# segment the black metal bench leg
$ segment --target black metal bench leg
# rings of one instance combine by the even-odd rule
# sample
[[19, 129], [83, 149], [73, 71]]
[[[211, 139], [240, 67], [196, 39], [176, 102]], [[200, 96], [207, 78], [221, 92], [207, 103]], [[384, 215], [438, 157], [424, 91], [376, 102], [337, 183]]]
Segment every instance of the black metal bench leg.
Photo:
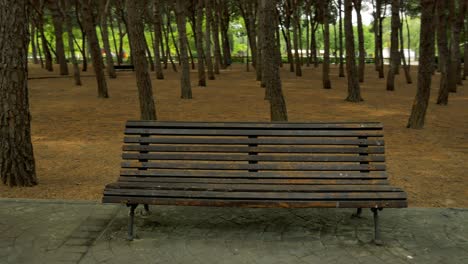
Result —
[[362, 210], [362, 208], [357, 208], [356, 213], [352, 214], [352, 217], [355, 218], [361, 218]]
[[375, 245], [383, 245], [383, 243], [381, 239], [379, 224], [379, 220], [378, 211], [382, 210], [382, 208], [371, 208], [372, 213], [373, 211], [374, 221], [374, 241], [373, 241]]
[[133, 241], [134, 237], [134, 221], [135, 209], [137, 208], [138, 204], [129, 204], [131, 205], [126, 205], [130, 207], [129, 219], [128, 226], [128, 241]]

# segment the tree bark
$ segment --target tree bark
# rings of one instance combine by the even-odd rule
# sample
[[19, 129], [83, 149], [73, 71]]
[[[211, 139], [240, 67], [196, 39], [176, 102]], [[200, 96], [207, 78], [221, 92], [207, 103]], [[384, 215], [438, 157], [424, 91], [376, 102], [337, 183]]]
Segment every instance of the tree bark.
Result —
[[448, 41], [447, 28], [448, 24], [446, 12], [447, 10], [447, 1], [437, 1], [437, 7], [436, 9], [438, 18], [437, 33], [437, 42], [439, 54], [440, 76], [439, 92], [438, 95], [437, 104], [444, 105], [448, 104], [449, 91], [448, 82], [448, 70], [450, 63], [450, 52], [448, 46]]
[[450, 92], [457, 92], [457, 84], [460, 84], [461, 80], [461, 65], [460, 42], [461, 29], [463, 25], [465, 15], [466, 1], [459, 1], [458, 13], [456, 12], [455, 7], [455, 1], [448, 1], [449, 5], [451, 25], [451, 57], [449, 69], [448, 84]]
[[67, 75], [69, 74], [65, 52], [63, 38], [63, 22], [64, 22], [60, 13], [57, 6], [58, 2], [56, 3], [52, 3], [51, 2], [50, 7], [52, 14], [52, 19], [54, 27], [55, 39], [56, 53], [59, 65], [60, 73], [60, 75]]
[[353, 7], [352, 0], [345, 0], [345, 25], [346, 47], [346, 64], [348, 84], [348, 95], [346, 100], [352, 102], [359, 102], [364, 100], [361, 97], [360, 91], [360, 87], [358, 79], [356, 67], [355, 52], [354, 36], [352, 22], [352, 13]]
[[[264, 9], [260, 7], [257, 13], [257, 22], [258, 20], [257, 29], [257, 57], [256, 61], [257, 61], [255, 69], [256, 71], [256, 80], [258, 81], [262, 81], [263, 75], [262, 77], [263, 69], [262, 67], [264, 62], [263, 57], [263, 53], [262, 55], [264, 42], [264, 30], [263, 32], [264, 27], [263, 22], [264, 24]], [[261, 0], [258, 0], [260, 5]]]
[[212, 50], [211, 41], [211, 25], [210, 21], [212, 21], [212, 0], [205, 0], [206, 17], [205, 30], [206, 55], [205, 57], [207, 66], [208, 79], [211, 80], [215, 80], [214, 70], [213, 66], [212, 55], [211, 48]]
[[324, 28], [323, 32], [324, 38], [324, 56], [322, 68], [322, 78], [323, 88], [326, 89], [331, 89], [331, 85], [329, 73], [330, 63], [330, 43], [329, 20], [329, 3], [325, 2], [326, 1], [321, 1], [321, 5], [323, 17], [323, 22]]
[[109, 98], [106, 80], [104, 75], [102, 57], [97, 36], [91, 7], [89, 0], [81, 0], [81, 4], [83, 21], [84, 28], [88, 37], [88, 43], [90, 47], [91, 57], [93, 61], [93, 66], [95, 73], [97, 82], [98, 90], [98, 97], [103, 98]]
[[298, 33], [300, 25], [299, 6], [298, 0], [293, 0], [294, 2], [293, 11], [293, 43], [295, 51], [294, 53], [295, 69], [295, 73], [298, 77], [302, 76], [301, 61], [299, 53], [299, 33]]
[[434, 33], [432, 29], [434, 24], [433, 22], [435, 7], [435, 0], [420, 0], [422, 11], [421, 16], [420, 51], [420, 55], [418, 71], [418, 87], [416, 96], [413, 103], [411, 114], [408, 121], [407, 127], [409, 128], [420, 129], [424, 127], [426, 113], [430, 96], [431, 81], [432, 77], [434, 56]]
[[74, 39], [70, 11], [71, 13], [71, 7], [68, 1], [65, 0], [60, 2], [60, 6], [61, 14], [64, 20], [68, 38], [68, 44], [71, 55], [71, 59], [73, 67], [73, 73], [75, 84], [75, 85], [80, 86], [82, 85], [80, 74], [79, 66], [76, 58], [73, 39]]
[[268, 23], [268, 21], [273, 21], [275, 18], [277, 0], [260, 0], [260, 9], [263, 9], [264, 15], [263, 14], [264, 20], [263, 27], [265, 42], [265, 44], [269, 47], [264, 50], [264, 65], [266, 72], [266, 89], [270, 91], [270, 105], [271, 121], [288, 121], [286, 105], [283, 94], [281, 80], [279, 70], [279, 64], [276, 47], [275, 34], [275, 23]]
[[[411, 77], [409, 65], [407, 64], [404, 51], [404, 47], [403, 28], [403, 14], [404, 12], [402, 10], [401, 14], [400, 23], [399, 27], [400, 27], [399, 31], [400, 49], [400, 56], [403, 64], [404, 74], [405, 72], [405, 77], [407, 84], [412, 84], [412, 79]], [[410, 49], [409, 45], [408, 47], [408, 51]]]
[[35, 23], [31, 23], [31, 46], [33, 59], [33, 63], [35, 64], [39, 64], [39, 62], [37, 54], [37, 50], [35, 38], [36, 28], [34, 24]]
[[104, 48], [106, 55], [106, 66], [107, 72], [110, 78], [116, 78], [116, 72], [115, 72], [113, 59], [110, 46], [108, 29], [107, 18], [109, 10], [109, 6], [110, 0], [100, 0], [100, 7], [101, 13], [100, 13], [101, 35]]
[[152, 85], [148, 69], [148, 63], [146, 57], [146, 44], [144, 32], [144, 25], [141, 18], [145, 12], [146, 6], [144, 1], [126, 1], [128, 29], [129, 27], [130, 44], [136, 76], [138, 90], [139, 94], [140, 112], [140, 118], [143, 120], [156, 120], [156, 112], [152, 89]]
[[343, 39], [342, 12], [342, 0], [338, 0], [338, 4], [339, 20], [339, 77], [345, 77], [344, 71], [343, 52]]
[[180, 53], [180, 59], [182, 68], [181, 79], [181, 99], [192, 99], [192, 92], [191, 87], [190, 76], [189, 61], [187, 51], [188, 42], [186, 32], [186, 15], [187, 9], [185, 0], [177, 0], [176, 5], [176, 13], [178, 32], [179, 37]]
[[0, 0], [0, 44], [1, 49], [0, 56], [0, 170], [0, 176], [2, 183], [11, 186], [33, 186], [38, 183], [35, 168], [35, 163], [31, 138], [31, 130], [27, 78], [28, 74], [27, 69], [27, 59], [29, 39], [28, 22], [29, 24], [29, 1], [23, 0], [12, 1], [6, 0]]
[[399, 51], [398, 35], [400, 26], [399, 9], [400, 11], [400, 0], [392, 0], [391, 11], [392, 14], [391, 19], [391, 58], [390, 65], [387, 77], [387, 85], [386, 87], [387, 91], [394, 91], [395, 87], [395, 76], [397, 72], [398, 63], [400, 54]]
[[383, 79], [385, 77], [384, 74], [384, 68], [383, 47], [383, 39], [382, 41], [383, 33], [383, 23], [384, 17], [382, 17], [382, 7], [383, 3], [381, 3], [385, 0], [376, 0], [376, 18], [377, 20], [373, 23], [377, 22], [376, 31], [377, 29], [376, 42], [376, 52], [377, 50], [376, 59], [377, 69], [379, 78]]
[[365, 72], [365, 57], [366, 53], [365, 48], [365, 43], [363, 26], [362, 19], [361, 10], [362, 4], [362, 0], [352, 0], [354, 1], [354, 5], [357, 15], [358, 38], [359, 54], [359, 61], [358, 70], [359, 78], [359, 82], [364, 82]]
[[[221, 58], [221, 48], [219, 40], [219, 26], [218, 19], [215, 17], [211, 16], [212, 31], [212, 35], [214, 42], [214, 62], [215, 60], [214, 69], [214, 73], [216, 74], [220, 74], [220, 68], [222, 63]], [[213, 11], [216, 8], [212, 5]]]
[[203, 29], [202, 31], [203, 23], [203, 1], [205, 0], [197, 0], [197, 4], [196, 11], [197, 12], [195, 24], [196, 32], [197, 59], [198, 67], [198, 85], [202, 87], [206, 87], [205, 61], [205, 56], [203, 46]]
[[156, 78], [160, 80], [164, 79], [164, 76], [161, 61], [160, 42], [161, 44], [162, 34], [161, 29], [162, 25], [161, 12], [160, 1], [162, 0], [154, 0], [153, 6], [154, 20], [154, 33], [155, 31], [154, 38], [154, 48], [155, 66]]

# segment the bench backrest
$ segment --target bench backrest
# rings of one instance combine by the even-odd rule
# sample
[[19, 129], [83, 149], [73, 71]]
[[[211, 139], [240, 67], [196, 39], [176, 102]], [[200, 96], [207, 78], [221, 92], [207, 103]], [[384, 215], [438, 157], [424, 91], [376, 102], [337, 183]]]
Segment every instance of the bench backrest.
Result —
[[241, 123], [128, 121], [126, 125], [123, 152], [121, 179], [126, 181], [159, 178], [172, 179], [189, 178], [193, 180], [210, 178], [214, 181], [222, 181], [227, 178], [243, 182], [255, 179], [268, 183], [292, 182], [296, 183], [353, 184], [385, 184], [387, 179], [384, 152], [383, 127], [381, 123], [359, 123], [355, 122], [329, 123]]

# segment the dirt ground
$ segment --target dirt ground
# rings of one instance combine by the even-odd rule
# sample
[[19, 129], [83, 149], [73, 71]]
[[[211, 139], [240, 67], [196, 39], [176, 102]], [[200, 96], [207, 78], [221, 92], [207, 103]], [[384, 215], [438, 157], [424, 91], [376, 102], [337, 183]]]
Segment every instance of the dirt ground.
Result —
[[[438, 73], [433, 79], [432, 94], [427, 116], [426, 127], [422, 130], [407, 130], [406, 126], [416, 89], [416, 83], [407, 86], [402, 73], [396, 80], [396, 92], [385, 91], [385, 80], [379, 79], [370, 64], [367, 68], [366, 82], [361, 86], [364, 103], [346, 103], [346, 79], [338, 77], [336, 68], [332, 67], [332, 90], [321, 89], [321, 69], [303, 67], [303, 77], [296, 77], [284, 67], [282, 74], [283, 85], [290, 121], [380, 121], [384, 123], [386, 145], [387, 165], [392, 184], [402, 187], [408, 192], [410, 207], [468, 207], [468, 120], [468, 82], [455, 94], [450, 94], [449, 106], [439, 106], [435, 104], [439, 81]], [[118, 177], [124, 124], [127, 119], [139, 119], [139, 109], [135, 78], [133, 72], [118, 72], [118, 79], [108, 80], [110, 99], [97, 99], [96, 82], [89, 71], [83, 79], [83, 87], [75, 87], [71, 78], [33, 79], [29, 80], [33, 139], [39, 185], [32, 188], [10, 188], [0, 185], [0, 197], [99, 200], [105, 184], [115, 181]], [[235, 65], [230, 69], [223, 71], [217, 80], [208, 82], [207, 88], [196, 87], [196, 72], [192, 70], [193, 100], [181, 100], [178, 75], [170, 70], [165, 71], [166, 80], [157, 80], [151, 75], [156, 99], [158, 120], [208, 121], [269, 121], [269, 106], [263, 99], [263, 90], [255, 80], [254, 72], [245, 72], [245, 65]], [[35, 65], [30, 65], [30, 77], [57, 76], [57, 72], [49, 74]], [[416, 80], [417, 68], [413, 66], [412, 79]]]

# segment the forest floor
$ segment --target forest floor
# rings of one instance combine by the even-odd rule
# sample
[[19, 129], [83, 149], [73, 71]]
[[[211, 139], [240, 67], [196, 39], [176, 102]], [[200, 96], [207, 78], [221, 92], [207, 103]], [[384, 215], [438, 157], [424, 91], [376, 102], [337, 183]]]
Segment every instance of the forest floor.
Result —
[[[321, 69], [303, 67], [303, 77], [297, 77], [284, 67], [281, 73], [289, 120], [293, 122], [316, 121], [379, 121], [384, 123], [388, 172], [392, 183], [408, 191], [410, 207], [468, 207], [468, 183], [466, 179], [468, 170], [468, 82], [461, 86], [456, 94], [450, 94], [449, 106], [435, 105], [439, 82], [439, 73], [433, 78], [432, 93], [424, 130], [407, 129], [406, 125], [416, 91], [417, 67], [412, 67], [413, 85], [405, 84], [403, 73], [396, 77], [396, 92], [385, 91], [385, 79], [378, 79], [372, 64], [367, 69], [366, 82], [361, 85], [364, 101], [360, 103], [345, 102], [347, 87], [346, 78], [338, 78], [336, 67], [332, 66], [331, 72], [332, 90], [322, 90]], [[82, 80], [84, 86], [74, 87], [72, 77], [41, 79], [31, 79], [29, 83], [32, 118], [32, 133], [39, 185], [32, 188], [9, 188], [0, 184], [0, 197], [88, 200], [100, 200], [105, 184], [115, 181], [119, 174], [124, 123], [127, 119], [139, 119], [138, 97], [134, 72], [118, 72], [118, 79], [108, 80], [110, 99], [97, 99], [96, 83], [90, 70]], [[230, 69], [222, 71], [215, 81], [209, 81], [206, 88], [197, 87], [197, 72], [192, 70], [193, 100], [180, 100], [179, 75], [169, 70], [165, 71], [166, 80], [156, 80], [151, 73], [156, 100], [158, 120], [200, 121], [269, 121], [269, 104], [263, 100], [264, 91], [255, 80], [255, 72], [245, 72], [244, 65], [233, 65]], [[30, 78], [57, 76], [57, 72], [49, 73], [35, 65], [30, 65]]]

